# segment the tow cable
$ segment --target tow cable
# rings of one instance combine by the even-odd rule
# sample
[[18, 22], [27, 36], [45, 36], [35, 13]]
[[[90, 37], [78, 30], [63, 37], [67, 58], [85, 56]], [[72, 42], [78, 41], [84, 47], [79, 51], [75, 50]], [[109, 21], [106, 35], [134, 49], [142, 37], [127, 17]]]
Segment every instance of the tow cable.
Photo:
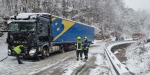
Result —
[[8, 54], [6, 57], [0, 60], [0, 62], [1, 62], [8, 58]]

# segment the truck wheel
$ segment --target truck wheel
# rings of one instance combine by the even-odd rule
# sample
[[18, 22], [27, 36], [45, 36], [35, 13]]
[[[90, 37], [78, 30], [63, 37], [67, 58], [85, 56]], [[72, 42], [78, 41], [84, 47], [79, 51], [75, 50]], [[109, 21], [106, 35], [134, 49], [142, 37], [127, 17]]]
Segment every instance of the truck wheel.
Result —
[[47, 54], [47, 50], [43, 48], [42, 53], [42, 59], [45, 59]]
[[46, 56], [48, 57], [50, 55], [48, 50], [46, 50]]

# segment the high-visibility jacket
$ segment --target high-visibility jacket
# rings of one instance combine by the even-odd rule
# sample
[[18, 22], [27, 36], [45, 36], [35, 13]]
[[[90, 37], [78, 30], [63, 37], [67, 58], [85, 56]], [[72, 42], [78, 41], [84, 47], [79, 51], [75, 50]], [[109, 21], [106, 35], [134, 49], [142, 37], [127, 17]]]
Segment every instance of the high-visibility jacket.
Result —
[[17, 53], [15, 54], [20, 54], [21, 50], [20, 47], [23, 47], [23, 45], [19, 45], [15, 47], [14, 48], [13, 50]]
[[88, 46], [89, 44], [87, 38], [84, 42], [84, 46], [83, 50], [88, 50]]
[[76, 45], [75, 43], [76, 47], [76, 50], [82, 50], [82, 47], [83, 45], [81, 41], [77, 41]]

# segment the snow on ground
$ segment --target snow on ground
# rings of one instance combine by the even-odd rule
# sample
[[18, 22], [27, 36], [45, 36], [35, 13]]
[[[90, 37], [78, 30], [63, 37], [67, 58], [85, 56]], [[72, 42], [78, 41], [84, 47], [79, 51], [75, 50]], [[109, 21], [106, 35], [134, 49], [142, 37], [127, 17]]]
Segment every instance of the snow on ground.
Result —
[[38, 69], [28, 74], [28, 75], [32, 75], [41, 71], [43, 71], [53, 66], [58, 64], [58, 63], [66, 60], [67, 58], [68, 57], [64, 58], [64, 59], [53, 64], [50, 64], [49, 66], [49, 64], [46, 66]]
[[100, 40], [95, 40], [94, 45], [99, 45], [98, 49], [97, 47], [96, 47], [89, 51], [89, 53], [91, 53], [95, 54], [96, 60], [95, 64], [97, 64], [97, 67], [96, 68], [91, 70], [90, 75], [108, 75], [109, 72], [107, 63], [105, 62], [107, 62], [105, 57], [104, 54], [104, 49], [106, 42], [104, 42]]
[[71, 75], [75, 69], [83, 65], [85, 62], [81, 61], [75, 61], [72, 63], [73, 64], [63, 69], [67, 69], [63, 75]]
[[[96, 58], [95, 65], [96, 63], [96, 68], [90, 70], [90, 74], [88, 75], [108, 75], [109, 71], [108, 66], [106, 63], [106, 59], [104, 57], [104, 48], [103, 48], [106, 43], [107, 42], [104, 42], [100, 40], [95, 40], [93, 45], [90, 46], [89, 51], [89, 58], [90, 58], [94, 55]], [[77, 61], [73, 62], [71, 66], [65, 68], [67, 69], [63, 75], [71, 75], [74, 70], [78, 67], [82, 66], [85, 62], [81, 61]], [[92, 47], [95, 45], [99, 45], [99, 47]], [[88, 59], [87, 61], [89, 61]]]
[[[107, 59], [103, 59], [105, 58], [101, 55], [99, 53], [96, 57], [96, 62], [94, 63], [98, 65], [97, 66], [96, 68], [91, 70], [90, 75], [108, 75], [109, 71], [108, 68], [108, 64], [107, 66], [105, 62], [107, 62], [105, 60]], [[103, 67], [103, 68], [102, 69], [102, 67]]]
[[[126, 61], [126, 65], [130, 71], [136, 75], [150, 75], [150, 42], [146, 43], [141, 40], [142, 41], [138, 41], [127, 48], [126, 52], [126, 56], [128, 60]], [[93, 45], [91, 45], [89, 52], [89, 57], [90, 59], [93, 55], [96, 59], [95, 63], [96, 65], [96, 67], [91, 69], [89, 75], [108, 75], [109, 71], [108, 65], [106, 64], [106, 60], [104, 56], [104, 51], [103, 47], [107, 43], [101, 40], [95, 40]], [[0, 62], [0, 75], [6, 75], [12, 73], [10, 72], [14, 72], [19, 71], [22, 67], [26, 68], [25, 67], [33, 64], [34, 62], [22, 61], [26, 64], [18, 66], [17, 61], [15, 57], [8, 57], [7, 60]], [[64, 69], [66, 69], [64, 74], [62, 75], [69, 75], [77, 68], [83, 65], [86, 62], [80, 61], [75, 61], [75, 60], [71, 62], [70, 61], [71, 65], [67, 67], [64, 67]], [[5, 35], [0, 38], [0, 58], [1, 60], [7, 56], [7, 52], [6, 35], [8, 34], [3, 34]], [[43, 67], [40, 69], [45, 69], [50, 67]], [[47, 66], [52, 66], [52, 64], [51, 64]], [[94, 47], [96, 45], [99, 47]], [[41, 62], [37, 62], [35, 63], [39, 63]], [[32, 71], [31, 74], [33, 73]], [[36, 72], [38, 72], [37, 70]], [[11, 64], [13, 65], [10, 65]], [[15, 68], [16, 67], [18, 68]]]
[[0, 36], [0, 60], [5, 59], [3, 58], [7, 57], [7, 49], [6, 51], [7, 47], [6, 40], [6, 35], [8, 34], [4, 34], [1, 38]]
[[139, 40], [141, 41], [137, 41], [137, 42], [133, 44], [129, 47], [128, 48], [126, 52], [126, 55], [127, 59], [126, 64], [130, 71], [136, 75], [150, 75], [150, 42], [148, 43], [145, 42], [144, 44], [144, 40]]
[[[20, 65], [18, 64], [16, 58], [16, 57], [9, 56], [7, 59], [1, 62], [0, 63], [0, 75], [2, 75], [21, 74], [23, 75], [27, 74], [31, 75], [37, 72], [42, 71], [49, 68], [54, 65], [57, 64], [57, 62], [52, 64], [48, 64], [44, 67], [39, 68], [35, 69], [37, 71], [34, 71], [30, 72], [30, 69], [32, 69], [32, 70], [37, 67], [36, 66], [31, 68], [29, 68], [29, 66], [30, 66], [34, 65], [39, 64], [44, 61], [36, 62], [32, 62], [25, 60], [21, 60], [26, 64]], [[103, 48], [106, 42], [100, 40], [96, 40], [95, 39], [94, 44], [91, 45], [89, 52], [89, 58], [93, 57], [93, 55], [96, 59], [96, 61], [94, 62], [96, 65], [96, 67], [91, 69], [89, 75], [108, 75], [109, 71], [108, 66], [105, 62], [106, 60], [104, 57], [104, 50]], [[86, 62], [79, 60], [81, 61], [72, 60], [74, 61], [68, 62], [72, 64], [67, 67], [62, 67], [66, 70], [65, 71], [63, 75], [71, 75], [73, 71], [79, 67], [84, 65], [85, 63]], [[5, 36], [0, 37], [0, 59], [2, 59], [6, 57], [7, 57], [7, 44], [4, 42], [6, 42], [6, 38], [7, 34], [3, 35]], [[65, 58], [60, 61], [58, 61], [58, 63], [65, 60]], [[87, 63], [89, 60], [88, 58]], [[46, 60], [48, 60], [47, 58]], [[16, 73], [17, 72], [19, 73]]]
[[[7, 75], [10, 72], [16, 71], [23, 67], [23, 66], [27, 66], [28, 64], [19, 66], [17, 69], [14, 69], [18, 64], [17, 64], [18, 63], [16, 59], [16, 57], [8, 57], [6, 60], [3, 61], [0, 61], [0, 75]], [[7, 37], [7, 34], [6, 33], [2, 37], [0, 37], [0, 60], [1, 60], [5, 58], [9, 55], [7, 53], [8, 50], [7, 49], [6, 37]], [[13, 64], [13, 65], [10, 65], [10, 64]], [[8, 64], [9, 64], [9, 65]]]

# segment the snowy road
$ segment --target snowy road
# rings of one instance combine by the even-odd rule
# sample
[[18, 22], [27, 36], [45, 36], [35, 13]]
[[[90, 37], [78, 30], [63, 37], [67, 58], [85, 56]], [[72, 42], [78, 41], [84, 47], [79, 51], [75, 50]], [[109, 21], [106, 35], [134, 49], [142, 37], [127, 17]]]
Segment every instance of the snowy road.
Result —
[[[77, 61], [76, 62], [76, 57], [75, 53], [76, 53], [75, 51], [71, 51], [63, 53], [59, 53], [51, 56], [43, 60], [38, 61], [34, 62], [33, 62], [29, 60], [21, 60], [25, 63], [21, 65], [20, 66], [17, 62], [16, 58], [14, 57], [9, 56], [7, 59], [1, 62], [0, 63], [0, 75], [109, 75], [109, 68], [106, 64], [106, 58], [104, 56], [104, 52], [103, 48], [105, 44], [105, 42], [101, 41], [96, 41], [94, 45], [91, 45], [89, 52], [89, 59], [86, 61], [81, 60]], [[1, 44], [0, 49], [1, 47], [6, 48], [2, 50], [6, 50], [7, 46], [3, 46], [6, 44]], [[6, 55], [5, 53], [2, 55]]]

